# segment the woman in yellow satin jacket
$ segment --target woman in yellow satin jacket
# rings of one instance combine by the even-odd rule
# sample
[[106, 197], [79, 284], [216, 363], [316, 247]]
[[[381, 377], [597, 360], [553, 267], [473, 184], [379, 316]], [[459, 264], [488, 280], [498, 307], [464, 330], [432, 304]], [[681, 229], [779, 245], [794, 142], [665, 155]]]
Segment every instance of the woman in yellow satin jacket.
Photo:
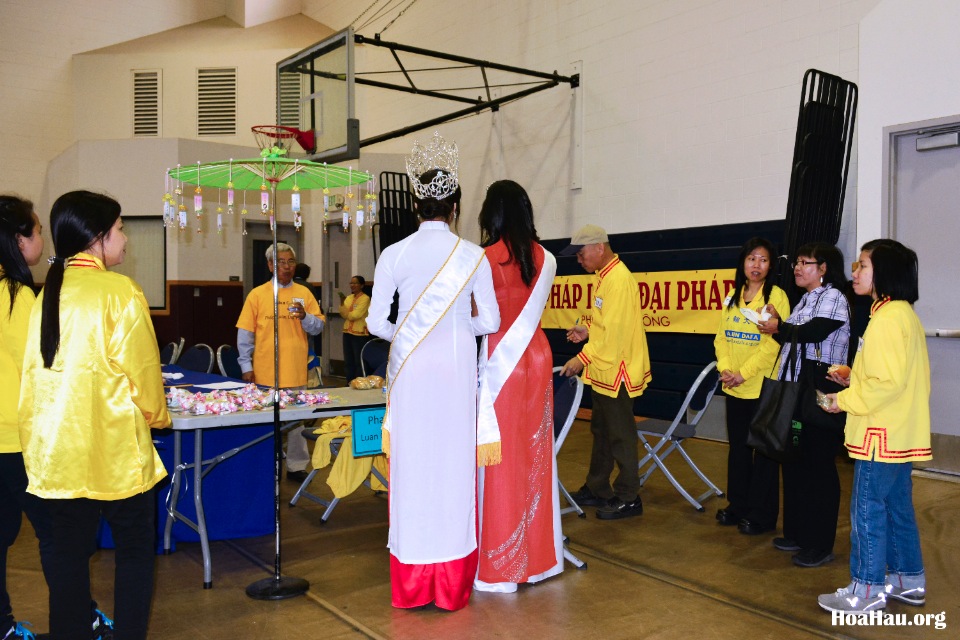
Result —
[[152, 442], [151, 429], [169, 426], [156, 339], [144, 294], [138, 285], [127, 277], [107, 270], [123, 261], [126, 244], [118, 202], [106, 196], [82, 190], [63, 194], [53, 205], [50, 222], [55, 251], [44, 287], [31, 314], [25, 354], [19, 409], [21, 439], [30, 492], [46, 500], [52, 518], [54, 567], [49, 578], [51, 636], [58, 638], [86, 637], [90, 632], [90, 600], [89, 561], [96, 548], [96, 532], [102, 515], [110, 524], [116, 545], [115, 612], [117, 636], [145, 639], [153, 584], [155, 525], [155, 485], [167, 474]]
[[6, 588], [6, 553], [18, 537], [24, 513], [29, 519], [38, 540], [41, 560], [45, 573], [51, 562], [50, 518], [43, 501], [27, 492], [27, 478], [20, 444], [17, 409], [27, 326], [35, 298], [32, 275], [29, 267], [38, 264], [43, 251], [40, 222], [34, 212], [32, 203], [12, 195], [0, 195], [0, 564], [0, 638], [26, 637], [30, 632], [14, 619], [11, 601]]

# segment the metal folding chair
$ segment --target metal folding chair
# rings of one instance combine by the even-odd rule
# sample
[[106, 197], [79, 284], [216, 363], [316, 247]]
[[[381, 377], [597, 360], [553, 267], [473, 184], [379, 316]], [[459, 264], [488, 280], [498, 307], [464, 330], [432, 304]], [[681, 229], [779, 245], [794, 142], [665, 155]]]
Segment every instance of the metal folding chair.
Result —
[[[578, 376], [566, 377], [559, 375], [561, 367], [554, 367], [553, 372], [553, 410], [555, 455], [558, 453], [576, 417], [582, 396], [584, 386], [582, 380]], [[558, 477], [558, 488], [569, 506], [560, 510], [561, 515], [575, 511], [581, 519], [587, 516], [571, 496]], [[567, 546], [568, 538], [564, 536], [564, 546], [563, 550], [564, 558], [579, 569], [585, 569], [587, 565], [569, 551]]]
[[216, 359], [219, 371], [225, 377], [239, 380], [242, 379], [242, 370], [238, 362], [238, 351], [228, 344], [224, 344], [219, 346], [216, 352]]
[[361, 352], [361, 366], [363, 376], [375, 375], [382, 367], [385, 371], [385, 365], [389, 356], [390, 342], [380, 338], [373, 338], [363, 345]]
[[209, 373], [212, 371], [214, 360], [214, 354], [213, 350], [210, 346], [203, 343], [200, 343], [185, 350], [177, 359], [177, 365], [185, 369], [198, 372]]
[[[294, 507], [302, 496], [316, 503], [326, 507], [321, 517], [321, 524], [326, 523], [341, 499], [335, 496], [332, 500], [327, 500], [309, 492], [308, 488], [318, 473], [318, 469], [312, 469], [308, 475], [289, 502], [289, 506]], [[344, 438], [340, 437], [332, 439], [330, 443], [331, 455], [331, 464], [340, 453]], [[300, 433], [303, 437], [315, 443], [318, 438], [317, 434], [313, 433], [314, 429], [307, 427]], [[370, 472], [385, 486], [389, 486], [388, 480], [373, 466]], [[372, 490], [369, 478], [362, 483]], [[345, 455], [352, 455], [349, 449]]]
[[[639, 470], [643, 470], [645, 466], [650, 464], [639, 480], [642, 487], [655, 470], [660, 469], [676, 489], [699, 512], [706, 511], [701, 502], [713, 495], [721, 497], [725, 494], [698, 467], [683, 447], [683, 440], [696, 436], [696, 427], [713, 398], [719, 381], [719, 375], [715, 361], [705, 366], [693, 383], [675, 417], [672, 421], [656, 419], [646, 419], [638, 424], [638, 436], [647, 453], [639, 462]], [[678, 452], [694, 472], [709, 489], [696, 499], [683, 487], [666, 465], [665, 460], [674, 451]], [[658, 438], [652, 446], [648, 437]], [[688, 409], [694, 412], [692, 416], [688, 416]]]
[[177, 344], [173, 342], [170, 342], [161, 349], [159, 353], [161, 364], [172, 364], [175, 362], [177, 353]]

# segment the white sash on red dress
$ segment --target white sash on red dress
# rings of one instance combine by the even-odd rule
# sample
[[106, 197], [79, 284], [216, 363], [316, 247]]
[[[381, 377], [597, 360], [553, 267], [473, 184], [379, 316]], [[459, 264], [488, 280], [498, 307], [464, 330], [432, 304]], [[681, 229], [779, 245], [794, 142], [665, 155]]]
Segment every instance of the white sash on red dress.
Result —
[[494, 406], [497, 397], [522, 356], [539, 326], [546, 302], [552, 286], [556, 270], [556, 260], [551, 253], [544, 251], [544, 260], [539, 275], [521, 312], [500, 341], [492, 354], [488, 357], [488, 336], [484, 336], [479, 360], [480, 382], [478, 397], [477, 436], [478, 445], [501, 441], [500, 430]]

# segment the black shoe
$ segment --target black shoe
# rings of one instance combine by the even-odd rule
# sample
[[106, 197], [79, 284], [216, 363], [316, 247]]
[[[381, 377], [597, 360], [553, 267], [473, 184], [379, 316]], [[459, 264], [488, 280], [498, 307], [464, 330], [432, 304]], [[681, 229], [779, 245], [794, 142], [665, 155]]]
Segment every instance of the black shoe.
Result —
[[748, 535], [760, 535], [774, 530], [774, 526], [765, 526], [753, 521], [746, 519], [742, 519], [738, 525], [738, 529], [741, 534]]
[[741, 518], [729, 509], [719, 509], [716, 515], [716, 519], [721, 526], [730, 526], [738, 524]]
[[598, 507], [602, 507], [607, 506], [610, 500], [596, 496], [586, 485], [585, 485], [571, 495], [571, 498], [581, 507], [589, 507], [593, 506]]
[[772, 542], [773, 546], [777, 549], [783, 551], [800, 551], [801, 547], [793, 540], [785, 537], [775, 537]]
[[642, 515], [643, 509], [641, 498], [638, 496], [630, 502], [625, 502], [615, 497], [607, 506], [599, 507], [596, 513], [598, 519], [609, 520], [620, 519], [629, 517]]
[[804, 549], [792, 556], [793, 563], [797, 566], [807, 568], [819, 567], [833, 560], [835, 557], [832, 551], [826, 551], [814, 549]]
[[305, 470], [293, 471], [286, 471], [286, 479], [292, 481], [296, 482], [301, 483], [307, 479], [309, 472]]

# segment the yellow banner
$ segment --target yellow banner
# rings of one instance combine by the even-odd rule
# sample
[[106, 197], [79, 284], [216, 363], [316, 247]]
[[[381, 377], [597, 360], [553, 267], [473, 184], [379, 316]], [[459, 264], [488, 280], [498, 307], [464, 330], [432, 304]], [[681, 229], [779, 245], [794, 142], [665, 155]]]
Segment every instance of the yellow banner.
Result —
[[[633, 273], [638, 285], [645, 330], [650, 331], [714, 334], [719, 326], [723, 301], [734, 286], [735, 269], [672, 271]], [[569, 328], [577, 322], [588, 325], [592, 312], [595, 275], [556, 276], [542, 319], [542, 328]]]

